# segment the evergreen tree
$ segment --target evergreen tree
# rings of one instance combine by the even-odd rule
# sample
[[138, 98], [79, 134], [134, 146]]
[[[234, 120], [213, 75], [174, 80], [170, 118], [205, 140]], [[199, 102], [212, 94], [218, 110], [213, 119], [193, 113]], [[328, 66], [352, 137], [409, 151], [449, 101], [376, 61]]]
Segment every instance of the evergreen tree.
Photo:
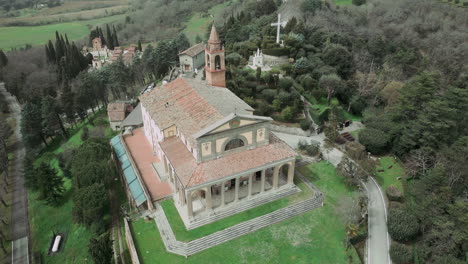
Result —
[[7, 65], [8, 63], [8, 59], [6, 55], [3, 51], [3, 50], [0, 49], [0, 68], [1, 68]]
[[42, 133], [43, 126], [42, 128], [41, 110], [40, 105], [30, 102], [29, 102], [22, 108], [21, 131], [25, 144], [29, 147], [34, 147], [40, 144], [41, 140], [47, 145], [47, 143]]
[[202, 42], [203, 41], [201, 37], [199, 37], [201, 36], [197, 34], [195, 39], [195, 43], [197, 44]]
[[180, 33], [180, 34], [176, 36], [177, 37], [173, 40], [173, 44], [175, 47], [175, 51], [178, 53], [187, 49], [190, 47], [190, 43], [187, 37], [184, 33]]
[[37, 178], [40, 195], [39, 196], [39, 200], [45, 200], [48, 205], [57, 205], [65, 190], [64, 187], [64, 182], [62, 177], [57, 175], [57, 171], [49, 166], [49, 164], [43, 162], [35, 169], [35, 173]]
[[106, 24], [106, 35], [107, 45], [108, 49], [113, 50], [115, 46], [113, 45], [115, 44], [112, 36], [112, 33], [108, 24]]
[[57, 100], [50, 96], [46, 96], [42, 98], [41, 108], [42, 124], [44, 133], [48, 136], [54, 136], [57, 130], [62, 130], [63, 135], [66, 136], [67, 134], [60, 117], [60, 113], [59, 108], [56, 101]]
[[138, 49], [141, 53], [142, 51], [142, 47], [141, 40], [138, 40]]
[[109, 204], [108, 195], [105, 186], [101, 183], [95, 183], [91, 185], [80, 189], [76, 193], [75, 191], [73, 198], [73, 208], [72, 213], [75, 220], [79, 223], [85, 224], [89, 227], [98, 219], [102, 219], [106, 212], [106, 208]]
[[112, 245], [113, 241], [110, 238], [109, 232], [96, 239], [97, 238], [94, 238], [90, 239], [90, 242], [88, 246], [88, 250], [95, 264], [111, 264], [112, 262], [113, 254]]
[[73, 122], [74, 124], [74, 93], [73, 93], [69, 84], [67, 80], [62, 87], [62, 92], [60, 96], [60, 104], [69, 122]]
[[118, 39], [118, 38], [115, 27], [113, 24], [113, 42], [116, 47], [120, 46]]

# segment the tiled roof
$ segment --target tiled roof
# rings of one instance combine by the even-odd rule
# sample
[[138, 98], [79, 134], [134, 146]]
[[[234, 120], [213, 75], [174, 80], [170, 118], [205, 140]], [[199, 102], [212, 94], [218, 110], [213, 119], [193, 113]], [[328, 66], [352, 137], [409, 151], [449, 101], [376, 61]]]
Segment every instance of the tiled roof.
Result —
[[185, 50], [180, 53], [179, 54], [179, 55], [183, 55], [184, 54], [192, 57], [195, 56], [204, 51], [205, 47], [206, 46], [202, 43], [199, 43]]
[[126, 103], [122, 102], [114, 102], [116, 103], [111, 103], [107, 105], [108, 116], [111, 122], [112, 121], [121, 121], [125, 119], [126, 111]]
[[297, 155], [289, 146], [271, 133], [270, 136], [270, 144], [250, 150], [247, 150], [209, 161], [197, 164], [194, 158], [183, 143], [178, 137], [173, 137], [164, 141], [159, 143], [166, 156], [170, 161], [183, 185], [187, 188], [210, 181], [216, 180], [253, 169], [260, 166], [294, 157]]
[[159, 127], [163, 130], [175, 124], [178, 130], [182, 132], [193, 147], [195, 144], [195, 140], [192, 135], [204, 128], [212, 124], [233, 112], [245, 114], [251, 114], [252, 108], [247, 104], [235, 95], [228, 89], [219, 87], [207, 86], [205, 82], [192, 79], [179, 78], [161, 87], [156, 88], [151, 91], [140, 96], [140, 100], [142, 104]]

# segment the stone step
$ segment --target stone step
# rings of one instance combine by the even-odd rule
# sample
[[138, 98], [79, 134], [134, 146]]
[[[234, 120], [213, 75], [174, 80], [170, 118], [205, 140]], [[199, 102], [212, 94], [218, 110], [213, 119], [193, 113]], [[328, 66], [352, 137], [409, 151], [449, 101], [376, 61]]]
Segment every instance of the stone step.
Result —
[[[320, 206], [321, 205], [314, 200], [307, 200], [305, 201], [290, 207], [284, 208], [286, 210], [279, 210], [269, 215], [262, 216], [239, 224], [237, 225], [215, 233], [211, 235], [189, 242], [187, 253], [189, 254], [193, 254], [197, 252], [202, 248], [206, 249], [219, 244], [236, 238], [270, 225], [303, 213]], [[253, 229], [249, 227], [253, 225]]]
[[214, 222], [232, 215], [251, 209], [263, 204], [274, 201], [279, 199], [296, 193], [300, 191], [297, 187], [292, 189], [283, 190], [275, 194], [254, 200], [248, 201], [241, 203], [237, 206], [228, 209], [200, 220], [195, 220], [197, 221], [191, 223], [187, 229], [191, 230], [204, 225]]

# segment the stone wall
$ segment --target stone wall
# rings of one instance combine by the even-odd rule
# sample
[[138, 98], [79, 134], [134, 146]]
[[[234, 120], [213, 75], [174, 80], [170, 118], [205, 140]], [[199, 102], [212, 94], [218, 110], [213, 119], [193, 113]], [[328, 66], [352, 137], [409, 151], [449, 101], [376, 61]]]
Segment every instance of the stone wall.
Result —
[[127, 246], [128, 247], [132, 262], [132, 264], [140, 264], [139, 258], [137, 253], [136, 249], [128, 222], [126, 218], [124, 218], [125, 232], [125, 234]]

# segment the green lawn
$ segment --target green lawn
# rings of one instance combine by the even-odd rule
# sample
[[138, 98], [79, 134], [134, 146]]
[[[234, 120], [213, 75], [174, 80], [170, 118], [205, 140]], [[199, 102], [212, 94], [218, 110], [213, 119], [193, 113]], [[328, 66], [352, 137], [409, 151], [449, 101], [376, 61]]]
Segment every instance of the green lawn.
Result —
[[183, 31], [186, 35], [191, 43], [195, 45], [195, 39], [198, 34], [203, 40], [207, 31], [208, 25], [214, 20], [210, 15], [216, 17], [220, 15], [224, 8], [232, 4], [232, 2], [238, 0], [230, 0], [215, 6], [208, 10], [208, 14], [197, 13], [193, 14], [189, 21], [185, 24], [186, 26]]
[[[379, 163], [377, 167], [377, 177], [376, 178], [382, 189], [385, 192], [389, 185], [393, 185], [403, 192], [404, 192], [402, 180], [397, 180], [398, 177], [404, 177], [404, 169], [400, 163], [391, 156], [385, 156], [381, 157]], [[378, 172], [380, 170], [385, 170], [382, 172]]]
[[[71, 199], [72, 191], [72, 183], [70, 179], [64, 178], [66, 191], [63, 204], [57, 207], [45, 205], [43, 201], [36, 200], [38, 194], [31, 191], [29, 193], [29, 217], [31, 229], [32, 241], [32, 251], [42, 253], [44, 263], [56, 264], [69, 263], [92, 263], [88, 253], [87, 247], [89, 240], [93, 235], [90, 231], [83, 226], [73, 223], [71, 211], [73, 204]], [[87, 125], [90, 129], [94, 128], [87, 122], [80, 124], [69, 132], [73, 135], [65, 142], [61, 143], [59, 139], [53, 141], [49, 145], [35, 162], [48, 161], [52, 167], [56, 169], [61, 176], [63, 174], [58, 165], [58, 160], [56, 155], [62, 152], [67, 148], [76, 148], [82, 144], [81, 136], [83, 127]], [[65, 233], [66, 238], [64, 243], [63, 250], [59, 254], [52, 256], [47, 256], [47, 252], [49, 244], [54, 232], [59, 233]], [[101, 118], [107, 114], [104, 110], [96, 114], [97, 118]]]
[[178, 240], [183, 241], [190, 241], [208, 235], [226, 228], [271, 212], [306, 199], [312, 196], [313, 192], [306, 184], [299, 180], [294, 183], [303, 191], [284, 198], [246, 211], [207, 225], [188, 231], [186, 229], [176, 209], [172, 199], [161, 202], [163, 208], [170, 224]]
[[350, 5], [352, 4], [352, 0], [334, 0], [335, 4], [338, 6]]
[[23, 47], [27, 44], [34, 45], [41, 45], [47, 43], [49, 39], [55, 40], [55, 31], [59, 31], [60, 33], [67, 34], [69, 40], [78, 40], [87, 36], [90, 31], [90, 27], [106, 23], [110, 23], [123, 18], [125, 15], [117, 15], [97, 19], [74, 22], [55, 24], [40, 26], [10, 27], [0, 27], [0, 49], [9, 50], [13, 48], [19, 48]]
[[131, 223], [135, 241], [140, 257], [140, 261], [145, 264], [164, 263], [269, 263], [360, 263], [356, 252], [352, 246], [348, 252], [345, 243], [345, 228], [336, 215], [335, 210], [336, 201], [342, 196], [353, 194], [347, 188], [339, 177], [335, 174], [334, 169], [330, 164], [322, 163], [313, 164], [301, 169], [326, 195], [325, 206], [262, 229], [252, 233], [201, 252], [187, 258], [166, 252], [154, 221], [147, 222], [142, 219]]

